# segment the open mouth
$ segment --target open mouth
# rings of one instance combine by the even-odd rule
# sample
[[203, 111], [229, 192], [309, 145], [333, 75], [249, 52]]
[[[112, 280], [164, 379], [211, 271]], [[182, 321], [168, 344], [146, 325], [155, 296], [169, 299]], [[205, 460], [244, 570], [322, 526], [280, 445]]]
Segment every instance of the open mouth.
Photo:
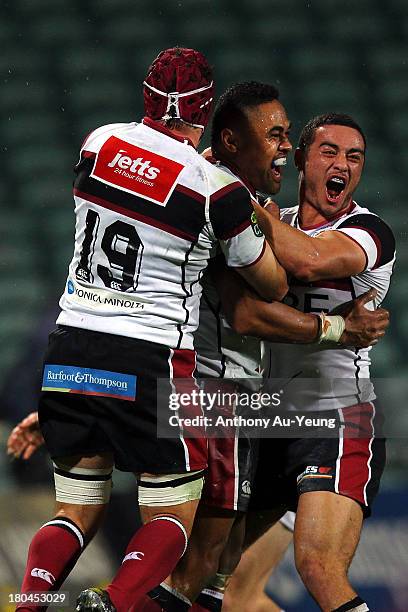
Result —
[[346, 186], [346, 178], [339, 176], [331, 176], [326, 183], [326, 187], [327, 199], [331, 202], [336, 203], [339, 199], [342, 193]]
[[274, 179], [280, 181], [284, 165], [285, 166], [287, 162], [287, 161], [286, 157], [279, 157], [273, 161], [271, 168], [272, 176], [273, 174]]

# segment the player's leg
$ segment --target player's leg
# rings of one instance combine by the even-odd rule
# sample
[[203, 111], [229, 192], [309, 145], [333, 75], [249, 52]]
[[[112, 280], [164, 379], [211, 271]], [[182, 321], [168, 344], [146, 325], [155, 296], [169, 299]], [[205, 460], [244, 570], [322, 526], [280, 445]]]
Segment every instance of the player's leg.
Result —
[[[361, 506], [354, 500], [331, 492], [323, 491], [305, 493], [300, 496], [294, 538], [296, 567], [307, 589], [324, 612], [331, 612], [358, 598], [348, 579], [347, 573], [359, 541], [362, 526], [363, 514]], [[358, 606], [353, 606], [350, 610]]]
[[236, 515], [236, 511], [220, 508], [216, 508], [200, 503], [187, 553], [173, 572], [167, 583], [183, 593], [193, 602], [208, 582], [218, 571], [220, 558], [225, 547]]
[[[29, 548], [26, 568], [21, 589], [22, 593], [52, 591], [58, 590], [76, 563], [84, 548], [96, 533], [110, 497], [113, 457], [108, 452], [90, 457], [66, 457], [54, 461], [56, 499], [55, 516], [42, 526], [32, 540]], [[25, 610], [40, 610], [23, 603], [18, 609]]]
[[[216, 577], [221, 556], [226, 544], [238, 510], [242, 509], [242, 503], [246, 505], [249, 495], [247, 486], [241, 487], [245, 481], [250, 488], [249, 478], [251, 446], [249, 440], [240, 440], [233, 431], [223, 438], [209, 438], [208, 443], [208, 464], [202, 496], [198, 509], [187, 551], [173, 572], [160, 587], [155, 589], [151, 596], [159, 600], [164, 610], [187, 610], [186, 601], [194, 601], [200, 593], [214, 578], [219, 582], [220, 576]], [[212, 595], [205, 589], [203, 606]], [[216, 603], [220, 606], [220, 598], [218, 594]]]
[[371, 504], [378, 490], [380, 479], [385, 463], [385, 440], [376, 436], [380, 433], [379, 416], [373, 403], [368, 402], [339, 410], [340, 423], [339, 438], [299, 440], [293, 454], [294, 458], [301, 456], [308, 464], [296, 478], [299, 498], [295, 532], [295, 558], [297, 567], [304, 583], [323, 611], [354, 611], [363, 612], [369, 608], [351, 586], [347, 574], [359, 540], [364, 516], [369, 516]]
[[279, 612], [280, 608], [265, 594], [264, 589], [270, 574], [276, 567], [282, 558], [292, 540], [293, 528], [289, 529], [283, 521], [279, 521], [249, 547], [242, 556], [240, 562], [229, 583], [224, 599], [223, 612]]

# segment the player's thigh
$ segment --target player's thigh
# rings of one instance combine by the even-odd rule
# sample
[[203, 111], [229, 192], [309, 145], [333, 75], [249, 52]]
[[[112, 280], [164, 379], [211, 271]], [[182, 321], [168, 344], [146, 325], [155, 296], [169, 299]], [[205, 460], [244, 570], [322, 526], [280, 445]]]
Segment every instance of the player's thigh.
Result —
[[54, 466], [56, 493], [56, 501], [55, 508], [56, 516], [70, 518], [89, 537], [95, 533], [103, 518], [107, 504], [109, 501], [111, 489], [111, 477], [114, 459], [112, 453], [108, 452], [92, 455], [83, 456], [78, 455], [56, 458], [54, 460]]
[[295, 558], [298, 563], [312, 554], [322, 559], [330, 559], [342, 565], [346, 572], [353, 558], [360, 537], [363, 518], [363, 510], [359, 503], [349, 497], [326, 491], [314, 491], [302, 494], [299, 499], [296, 517], [294, 540], [295, 550]]

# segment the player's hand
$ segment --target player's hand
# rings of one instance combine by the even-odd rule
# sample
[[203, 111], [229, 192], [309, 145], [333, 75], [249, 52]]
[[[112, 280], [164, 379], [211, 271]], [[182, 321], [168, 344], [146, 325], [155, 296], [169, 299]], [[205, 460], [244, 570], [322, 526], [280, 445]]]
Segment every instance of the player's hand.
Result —
[[279, 220], [280, 218], [280, 210], [278, 204], [271, 199], [272, 198], [268, 198], [266, 199], [264, 208], [271, 214], [271, 216]]
[[339, 314], [344, 317], [346, 325], [345, 329], [340, 339], [341, 344], [347, 346], [355, 346], [360, 348], [364, 348], [375, 344], [384, 336], [389, 323], [389, 312], [383, 308], [379, 308], [374, 310], [369, 310], [364, 306], [375, 299], [377, 292], [375, 289], [371, 289], [356, 299], [343, 305], [330, 314]]
[[40, 446], [44, 444], [44, 440], [40, 431], [37, 411], [30, 414], [15, 427], [10, 434], [7, 443], [7, 454], [12, 456], [15, 458], [21, 458], [25, 460], [29, 459]]

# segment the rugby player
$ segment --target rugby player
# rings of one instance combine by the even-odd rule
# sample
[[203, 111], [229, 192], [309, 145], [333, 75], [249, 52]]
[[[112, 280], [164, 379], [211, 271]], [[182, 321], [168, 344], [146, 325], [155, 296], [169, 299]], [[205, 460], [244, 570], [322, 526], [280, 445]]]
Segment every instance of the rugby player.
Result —
[[[298, 392], [288, 408], [320, 411], [321, 416], [334, 415], [338, 423], [338, 437], [261, 440], [259, 461], [251, 502], [251, 524], [256, 525], [256, 517], [269, 511], [271, 523], [287, 509], [297, 510], [294, 538], [296, 567], [307, 589], [324, 612], [363, 612], [369, 609], [350, 584], [347, 574], [360, 537], [363, 519], [369, 515], [385, 463], [385, 442], [376, 428], [378, 412], [373, 387], [369, 384], [370, 348], [343, 347], [324, 345], [300, 345], [295, 348], [287, 344], [268, 344], [264, 366], [270, 377], [291, 380], [288, 389], [299, 379]], [[300, 311], [331, 310], [360, 295], [370, 286], [376, 287], [377, 293], [370, 307], [378, 307], [387, 293], [395, 260], [395, 241], [391, 230], [378, 216], [355, 202], [353, 195], [359, 183], [364, 165], [366, 142], [361, 128], [350, 116], [339, 114], [327, 114], [314, 118], [303, 129], [295, 155], [295, 161], [300, 174], [299, 206], [281, 210], [281, 220], [259, 207], [257, 213], [260, 224], [284, 267], [292, 277], [288, 299]], [[326, 385], [314, 385], [302, 393], [302, 379], [330, 382], [332, 389], [329, 393]], [[228, 610], [242, 610], [238, 587], [235, 598], [230, 597]], [[237, 316], [243, 317], [246, 309], [242, 307]], [[250, 537], [259, 530], [257, 525]]]
[[[252, 473], [250, 440], [236, 438], [209, 439], [209, 465], [205, 485], [188, 550], [168, 581], [153, 593], [165, 610], [187, 610], [190, 601], [194, 601], [206, 579], [218, 573], [199, 597], [193, 609], [221, 609], [222, 594], [229, 576], [238, 562], [241, 552], [239, 527], [249, 502]], [[218, 283], [218, 294], [208, 275], [204, 279], [204, 292], [200, 310], [200, 324], [195, 336], [195, 345], [198, 353], [197, 370], [200, 377], [240, 379], [258, 378], [261, 349], [259, 339], [237, 335], [236, 331], [263, 337], [275, 341], [284, 339], [289, 342], [309, 343], [321, 340], [327, 330], [323, 321], [320, 329], [317, 315], [297, 311], [279, 303], [267, 304], [254, 295], [250, 304], [239, 297], [245, 289], [242, 284], [228, 272], [222, 273]], [[254, 82], [235, 85], [221, 96], [214, 114], [212, 132], [212, 149], [218, 164], [231, 169], [240, 178], [255, 197], [255, 190], [277, 194], [281, 181], [281, 171], [270, 172], [270, 168], [282, 168], [274, 163], [286, 158], [291, 149], [288, 136], [289, 124], [284, 107], [279, 103], [277, 90], [269, 85]], [[372, 327], [365, 305], [375, 294], [369, 293], [356, 304], [355, 320], [349, 324], [357, 333], [342, 332], [344, 321], [335, 339], [349, 345], [366, 346], [382, 335], [387, 322], [387, 314], [383, 311], [376, 312], [381, 328], [371, 337]], [[219, 294], [223, 296], [223, 308], [231, 313], [235, 301], [249, 307], [241, 316], [233, 316], [233, 331], [223, 316]], [[235, 545], [224, 551], [234, 520], [235, 525], [231, 535]], [[340, 320], [332, 319], [336, 325]]]
[[[97, 530], [110, 496], [112, 466], [135, 473], [139, 480], [139, 502], [144, 525], [129, 542], [121, 568], [105, 591], [88, 589], [79, 596], [77, 610], [126, 610], [132, 605], [139, 609], [145, 594], [169, 574], [185, 550], [203, 484], [203, 472], [207, 465], [207, 442], [204, 436], [189, 439], [180, 428], [178, 439], [157, 439], [156, 388], [158, 377], [167, 380], [167, 390], [170, 394], [174, 378], [191, 378], [196, 364], [192, 335], [197, 325], [201, 286], [198, 282], [218, 244], [229, 266], [234, 267], [265, 300], [281, 299], [287, 291], [286, 275], [262, 235], [255, 236], [251, 227], [252, 201], [247, 189], [232, 175], [207, 162], [195, 151], [210, 116], [214, 85], [211, 67], [201, 53], [190, 49], [175, 48], [162, 51], [150, 67], [144, 83], [145, 117], [142, 123], [114, 124], [102, 127], [89, 134], [81, 149], [74, 186], [76, 221], [75, 250], [63, 296], [57, 330], [52, 333], [45, 358], [39, 417], [42, 434], [55, 466], [56, 510], [54, 518], [41, 527], [31, 542], [21, 593], [39, 592], [58, 589]], [[28, 600], [17, 608], [31, 610], [41, 608]], [[191, 405], [190, 417], [200, 409]], [[158, 609], [151, 599], [148, 609]]]
[[[283, 159], [291, 148], [286, 133], [288, 125], [275, 89], [269, 86], [253, 83], [234, 87], [224, 99], [216, 118], [220, 127], [214, 130], [214, 149], [221, 158], [230, 157], [229, 162], [250, 172], [252, 164], [248, 164], [248, 155], [253, 149], [253, 160], [257, 159], [257, 154], [271, 140], [269, 157], [264, 157], [264, 168], [272, 166], [274, 159]], [[205, 539], [197, 537], [199, 555], [188, 554], [183, 568], [179, 568], [173, 579], [183, 594], [184, 583], [179, 587], [187, 567], [194, 568], [193, 577], [189, 576], [190, 590], [186, 593], [193, 599], [191, 589], [195, 586], [196, 593], [200, 591], [202, 581], [216, 571], [220, 554], [231, 527], [234, 510], [245, 509], [248, 499], [248, 492], [241, 496], [244, 477], [242, 468], [238, 474], [231, 473], [236, 439], [229, 447], [230, 453], [229, 464], [221, 465], [222, 475], [232, 480], [232, 487], [224, 487], [228, 494], [220, 492], [220, 482], [214, 482], [211, 474], [207, 480], [205, 501], [196, 530], [197, 536], [204, 531]], [[206, 318], [204, 307], [200, 317], [204, 321], [210, 315], [209, 328], [204, 322], [200, 325], [202, 332], [196, 339], [200, 350], [199, 361], [199, 374], [210, 376], [233, 375], [244, 378], [252, 370], [252, 376], [258, 376], [257, 367], [260, 355], [259, 342], [247, 339], [245, 343], [247, 349], [245, 354], [243, 340], [239, 338], [233, 352], [226, 350], [231, 333], [224, 319], [220, 318], [215, 327], [221, 326], [224, 355], [207, 351], [202, 339], [210, 339], [214, 328], [214, 312], [207, 312]], [[317, 339], [318, 325], [315, 315], [298, 313], [283, 304], [262, 304], [260, 311], [263, 316], [268, 311], [269, 336], [264, 324], [264, 333], [267, 337], [305, 342], [311, 342]], [[346, 317], [346, 330], [342, 335], [342, 341], [348, 344], [352, 341], [367, 344], [383, 334], [386, 318], [383, 312], [381, 322], [379, 313], [368, 313], [360, 303], [353, 316]], [[231, 107], [234, 99], [245, 107], [245, 114], [252, 127], [257, 126], [258, 133], [248, 134], [248, 127], [234, 104], [235, 117], [230, 127], [226, 129], [223, 137], [232, 137], [245, 136], [247, 147], [242, 143], [232, 157], [228, 149], [223, 155], [223, 145], [215, 143], [226, 117], [234, 117]], [[266, 191], [277, 192], [281, 180], [266, 184], [261, 174], [252, 178], [253, 183]], [[220, 464], [220, 450], [215, 440], [215, 447], [212, 462], [214, 474]], [[277, 128], [279, 138], [271, 138], [271, 127]], [[255, 304], [254, 315], [258, 313], [258, 304]], [[207, 287], [206, 296], [211, 298]], [[198, 578], [198, 585], [192, 585]]]

